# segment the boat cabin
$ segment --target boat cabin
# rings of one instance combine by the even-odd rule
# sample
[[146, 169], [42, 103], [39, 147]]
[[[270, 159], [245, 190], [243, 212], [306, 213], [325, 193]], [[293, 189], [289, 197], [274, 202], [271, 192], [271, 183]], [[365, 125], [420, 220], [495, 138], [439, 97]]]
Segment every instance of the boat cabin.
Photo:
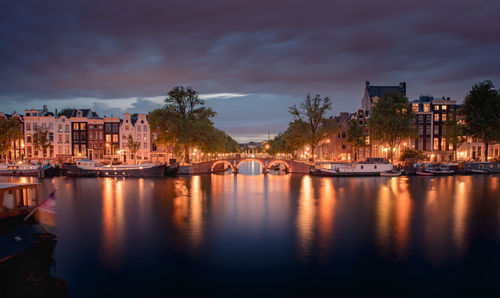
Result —
[[1, 220], [28, 213], [32, 211], [38, 204], [38, 184], [34, 183], [0, 183], [0, 220]]
[[76, 164], [79, 168], [84, 169], [94, 169], [98, 167], [102, 167], [103, 166], [100, 162], [92, 160], [86, 159], [81, 159], [76, 162]]

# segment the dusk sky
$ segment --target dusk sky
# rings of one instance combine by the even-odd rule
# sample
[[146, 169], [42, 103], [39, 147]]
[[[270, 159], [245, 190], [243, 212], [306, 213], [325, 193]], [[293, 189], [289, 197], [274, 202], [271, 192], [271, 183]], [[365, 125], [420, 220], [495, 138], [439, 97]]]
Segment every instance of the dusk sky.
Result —
[[417, 1], [238, 1], [4, 1], [0, 13], [0, 111], [7, 113], [49, 105], [49, 109], [69, 107], [91, 108], [101, 115], [120, 115], [124, 112], [146, 113], [160, 106], [168, 90], [177, 85], [193, 86], [218, 114], [214, 120], [217, 127], [225, 130], [239, 141], [262, 140], [285, 129], [291, 119], [286, 107], [301, 101], [307, 93], [329, 96], [334, 102], [332, 116], [343, 111], [352, 112], [360, 107], [365, 79], [373, 85], [396, 85], [401, 81], [407, 81], [408, 97], [412, 100], [423, 94], [451, 97], [461, 102], [473, 83], [487, 79], [500, 86], [500, 1], [421, 0]]

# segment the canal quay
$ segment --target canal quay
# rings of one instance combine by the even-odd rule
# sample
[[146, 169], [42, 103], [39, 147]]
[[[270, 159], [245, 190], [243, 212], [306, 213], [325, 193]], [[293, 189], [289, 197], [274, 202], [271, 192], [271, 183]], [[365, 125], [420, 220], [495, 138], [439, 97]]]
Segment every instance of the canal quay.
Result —
[[500, 175], [482, 175], [429, 177], [414, 176], [388, 177], [318, 177], [301, 174], [263, 174], [259, 162], [240, 164], [238, 175], [220, 175], [212, 174], [154, 178], [68, 178], [0, 177], [1, 182], [39, 183], [40, 194], [44, 195], [57, 188], [56, 232], [58, 237], [50, 274], [66, 282], [68, 297], [124, 297], [226, 295], [239, 296], [269, 296], [404, 297], [497, 296], [500, 292], [498, 283], [500, 260]]

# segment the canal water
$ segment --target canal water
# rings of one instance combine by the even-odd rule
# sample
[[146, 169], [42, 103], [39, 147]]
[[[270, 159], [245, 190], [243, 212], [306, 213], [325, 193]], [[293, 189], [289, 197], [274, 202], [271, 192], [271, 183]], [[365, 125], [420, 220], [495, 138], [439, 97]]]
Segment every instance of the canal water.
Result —
[[304, 175], [262, 175], [257, 164], [245, 164], [238, 175], [206, 175], [156, 179], [72, 178], [59, 177], [48, 179], [2, 177], [1, 182], [40, 182], [42, 196], [57, 187], [57, 233], [59, 238], [56, 248], [52, 274], [67, 281], [69, 297], [94, 297], [236, 295], [280, 296], [285, 295], [354, 297], [358, 296], [500, 296], [500, 176], [398, 177], [327, 178]]

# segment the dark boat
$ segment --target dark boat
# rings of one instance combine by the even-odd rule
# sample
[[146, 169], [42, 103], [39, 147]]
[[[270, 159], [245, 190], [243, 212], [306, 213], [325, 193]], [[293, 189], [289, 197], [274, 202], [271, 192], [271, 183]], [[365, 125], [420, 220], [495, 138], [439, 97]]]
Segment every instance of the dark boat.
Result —
[[38, 204], [38, 184], [15, 184], [0, 184], [0, 202], [2, 207], [0, 211], [0, 297], [28, 297], [32, 296], [45, 297], [66, 297], [66, 287], [64, 281], [50, 276], [50, 267], [53, 262], [52, 256], [57, 239], [55, 235], [47, 232], [31, 217], [25, 221], [26, 215], [33, 211]]
[[162, 177], [166, 175], [174, 175], [177, 171], [178, 165], [154, 164], [128, 165], [103, 165], [96, 161], [85, 159], [83, 159], [76, 162], [76, 164], [63, 164], [62, 167], [65, 175], [71, 177]]
[[475, 162], [473, 163], [465, 163], [464, 166], [465, 171], [469, 174], [496, 174], [500, 173], [500, 163], [498, 162]]

